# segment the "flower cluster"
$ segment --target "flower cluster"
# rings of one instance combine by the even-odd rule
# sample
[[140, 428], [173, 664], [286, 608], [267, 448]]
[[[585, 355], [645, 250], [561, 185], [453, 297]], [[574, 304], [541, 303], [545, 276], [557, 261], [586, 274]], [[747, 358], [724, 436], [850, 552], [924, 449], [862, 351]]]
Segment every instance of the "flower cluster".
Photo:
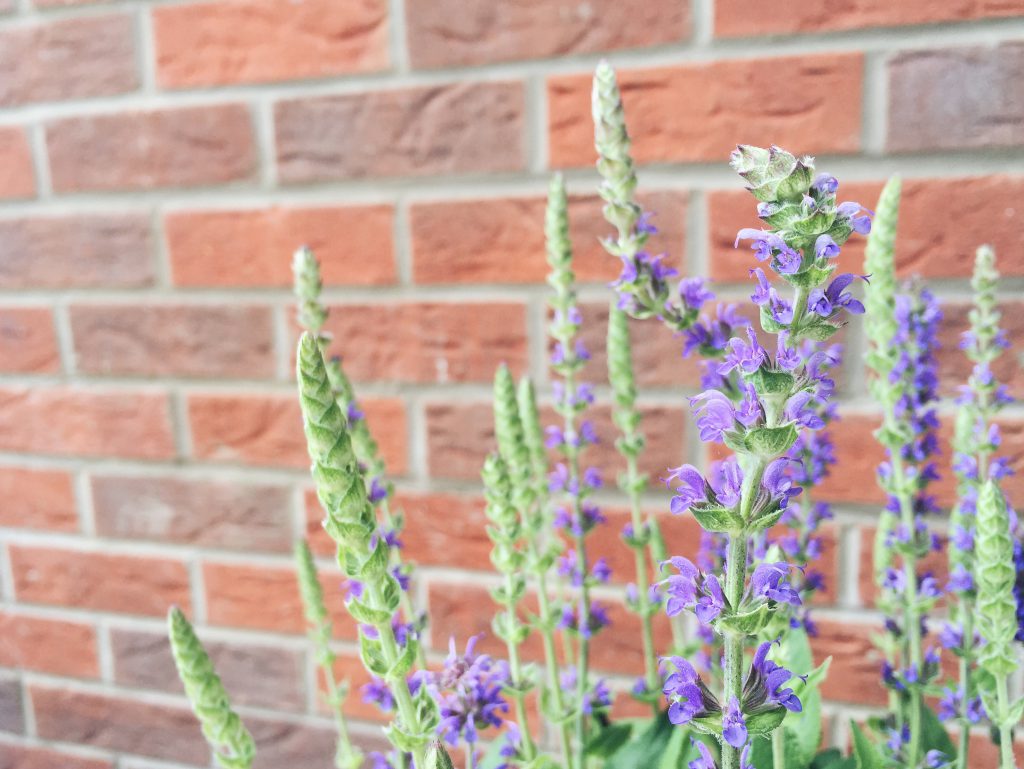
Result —
[[472, 747], [478, 740], [478, 730], [487, 727], [500, 727], [503, 721], [503, 714], [508, 711], [508, 704], [502, 696], [502, 689], [509, 679], [508, 667], [503, 663], [494, 661], [490, 656], [477, 654], [475, 648], [480, 636], [474, 636], [467, 642], [464, 654], [457, 653], [454, 638], [450, 642], [450, 651], [440, 672], [430, 675], [427, 687], [438, 703], [441, 717], [437, 732], [451, 745], [457, 745], [460, 739]]

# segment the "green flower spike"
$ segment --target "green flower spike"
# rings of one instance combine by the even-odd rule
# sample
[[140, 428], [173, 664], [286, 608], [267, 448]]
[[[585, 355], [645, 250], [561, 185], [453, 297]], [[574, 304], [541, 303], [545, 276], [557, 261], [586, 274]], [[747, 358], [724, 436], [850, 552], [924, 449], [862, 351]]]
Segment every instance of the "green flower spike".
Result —
[[175, 663], [193, 711], [201, 724], [203, 733], [213, 750], [216, 761], [222, 769], [250, 769], [256, 752], [252, 736], [232, 709], [227, 693], [215, 671], [211, 660], [184, 614], [175, 606], [168, 613], [169, 636]]

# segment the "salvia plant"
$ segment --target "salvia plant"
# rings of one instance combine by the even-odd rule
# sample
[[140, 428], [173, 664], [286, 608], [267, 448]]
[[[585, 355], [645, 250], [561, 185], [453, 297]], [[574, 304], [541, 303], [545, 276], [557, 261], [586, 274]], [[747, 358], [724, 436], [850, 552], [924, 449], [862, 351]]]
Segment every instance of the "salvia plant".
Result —
[[[608, 561], [597, 553], [595, 530], [608, 524], [599, 505], [605, 480], [588, 460], [599, 439], [590, 411], [595, 395], [590, 352], [582, 340], [564, 181], [552, 179], [544, 225], [549, 276], [549, 393], [501, 365], [494, 377], [494, 451], [481, 461], [486, 523], [495, 575], [491, 632], [502, 654], [483, 653], [480, 636], [450, 640], [447, 657], [429, 657], [422, 639], [427, 620], [409, 592], [414, 568], [402, 558], [402, 519], [373, 435], [340, 359], [332, 356], [318, 263], [308, 248], [297, 251], [293, 263], [301, 338], [296, 353], [298, 391], [314, 483], [342, 575], [345, 605], [358, 630], [360, 659], [372, 678], [358, 694], [388, 714], [389, 753], [364, 753], [354, 742], [343, 710], [349, 684], [336, 678], [331, 618], [315, 558], [304, 541], [294, 550], [309, 639], [337, 731], [336, 769], [448, 769], [458, 761], [468, 769], [969, 769], [971, 735], [988, 733], [999, 746], [999, 769], [1015, 767], [1011, 743], [1024, 706], [1010, 691], [1020, 660], [1023, 556], [1017, 517], [999, 484], [1011, 471], [1002, 455], [998, 413], [1010, 400], [991, 367], [1007, 346], [996, 301], [998, 277], [993, 249], [979, 248], [973, 277], [974, 304], [961, 346], [974, 368], [959, 397], [951, 447], [940, 441], [939, 301], [921, 282], [898, 280], [895, 265], [900, 182], [890, 179], [873, 211], [839, 197], [840, 182], [806, 156], [741, 144], [729, 161], [750, 194], [762, 227], [739, 229], [735, 246], [749, 249], [750, 302], [718, 302], [703, 277], [681, 276], [667, 255], [656, 252], [654, 213], [641, 208], [621, 97], [613, 70], [603, 63], [595, 75], [592, 101], [600, 194], [610, 229], [601, 244], [620, 267], [607, 319], [607, 371], [620, 465], [617, 482], [630, 514], [620, 537], [633, 554], [632, 571], [612, 584]], [[823, 747], [820, 685], [830, 665], [812, 663], [811, 641], [818, 631], [808, 606], [825, 581], [818, 564], [832, 510], [818, 488], [829, 475], [843, 473], [834, 445], [844, 434], [834, 398], [843, 352], [834, 335], [863, 313], [872, 398], [882, 413], [876, 436], [886, 454], [877, 476], [886, 501], [878, 511], [874, 547], [875, 603], [881, 614], [879, 685], [888, 690], [888, 707], [850, 728], [850, 752]], [[700, 391], [688, 399], [698, 434], [716, 460], [662, 469], [670, 515], [692, 516], [703, 530], [696, 562], [669, 551], [662, 529], [673, 524], [651, 508], [650, 480], [641, 470], [645, 441], [629, 335], [636, 324], [660, 324], [680, 338], [680, 353], [700, 365]], [[171, 645], [185, 689], [220, 767], [252, 767], [256, 750], [189, 622], [176, 608], [169, 616]], [[627, 692], [648, 716], [620, 719], [611, 710], [618, 683], [603, 678], [593, 662], [616, 595], [637, 620], [640, 668]], [[837, 272], [837, 260], [847, 240], [868, 236], [864, 275]], [[956, 477], [956, 502], [946, 517], [930, 485], [945, 472]], [[655, 629], [660, 616], [672, 627], [667, 645]], [[933, 572], [945, 547], [948, 577]], [[556, 418], [544, 425], [539, 404], [547, 402]]]

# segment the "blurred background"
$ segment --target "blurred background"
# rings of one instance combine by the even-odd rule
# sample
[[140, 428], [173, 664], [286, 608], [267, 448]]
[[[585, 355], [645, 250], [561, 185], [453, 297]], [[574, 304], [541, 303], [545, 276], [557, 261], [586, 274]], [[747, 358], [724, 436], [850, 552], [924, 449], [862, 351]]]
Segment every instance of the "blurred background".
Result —
[[[332, 733], [306, 643], [290, 554], [292, 542], [309, 531], [336, 609], [341, 585], [311, 491], [291, 372], [295, 328], [288, 266], [293, 248], [307, 242], [322, 260], [334, 335], [407, 511], [406, 553], [420, 565], [413, 589], [434, 617], [428, 636], [435, 655], [490, 623], [488, 548], [477, 477], [490, 443], [490, 379], [500, 361], [534, 377], [547, 394], [542, 198], [552, 169], [566, 170], [592, 363], [585, 371], [605, 405], [604, 318], [617, 262], [603, 253], [589, 106], [590, 72], [606, 56], [619, 71], [646, 206], [656, 211], [660, 245], [685, 272], [712, 276], [722, 297], [745, 297], [749, 251], [732, 249], [736, 230], [754, 223], [754, 203], [726, 164], [734, 143], [781, 144], [841, 178], [840, 197], [872, 207], [884, 178], [897, 171], [905, 178], [898, 258], [903, 274], [921, 274], [946, 302], [943, 390], [949, 395], [970, 371], [955, 342], [965, 325], [974, 247], [993, 243], [1005, 278], [1005, 326], [1020, 349], [1024, 311], [1024, 0], [864, 0], [842, 3], [771, 3], [760, 0], [162, 0], [0, 0], [0, 766], [4, 769], [182, 769], [209, 766], [209, 755], [177, 682], [164, 636], [164, 611], [177, 603], [195, 620], [260, 747], [259, 767], [329, 767]], [[844, 330], [843, 421], [835, 431], [843, 470], [826, 485], [840, 512], [819, 565], [828, 578], [815, 651], [837, 656], [825, 689], [838, 740], [844, 720], [882, 701], [869, 634], [877, 625], [869, 567], [872, 526], [881, 497], [872, 478], [881, 454], [870, 436], [877, 421], [864, 387], [860, 328]], [[632, 331], [649, 443], [644, 462], [650, 473], [702, 457], [683, 398], [696, 387], [696, 368], [659, 324], [647, 323]], [[598, 643], [596, 662], [618, 686], [640, 667], [636, 626], [613, 606], [615, 625]], [[626, 581], [632, 558], [616, 536], [626, 515], [608, 493], [609, 526], [598, 546]], [[351, 623], [339, 609], [340, 671], [362, 684]], [[618, 470], [606, 405], [597, 406], [603, 443], [593, 458], [610, 482]], [[1024, 416], [1011, 408], [1003, 434], [1014, 465], [1024, 464]], [[665, 523], [674, 551], [692, 555], [698, 540], [692, 520]], [[348, 702], [362, 740], [374, 743], [377, 715], [354, 694]], [[1024, 394], [1019, 360], [1007, 354], [998, 373], [1018, 398]], [[850, 243], [843, 266], [859, 271], [863, 244]]]

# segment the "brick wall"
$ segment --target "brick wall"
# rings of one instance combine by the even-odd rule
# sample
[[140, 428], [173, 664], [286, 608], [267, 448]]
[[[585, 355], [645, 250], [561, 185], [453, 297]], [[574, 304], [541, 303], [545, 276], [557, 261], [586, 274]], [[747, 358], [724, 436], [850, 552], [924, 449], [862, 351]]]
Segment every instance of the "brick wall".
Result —
[[[163, 611], [178, 602], [195, 618], [261, 747], [260, 767], [327, 766], [332, 732], [315, 699], [316, 675], [304, 643], [289, 549], [293, 537], [312, 531], [330, 595], [339, 593], [310, 489], [290, 372], [294, 336], [288, 266], [291, 249], [308, 241], [323, 259], [335, 331], [409, 515], [408, 551], [420, 565], [415, 590], [432, 611], [431, 649], [486, 626], [488, 559], [476, 476], [489, 442], [489, 381], [499, 361], [544, 380], [542, 197], [550, 168], [568, 169], [578, 266], [588, 318], [600, 323], [614, 266], [594, 241], [605, 229], [595, 202], [588, 73], [606, 55], [620, 70], [647, 202], [659, 212], [663, 244], [689, 272], [711, 274], [725, 296], [743, 296], [747, 255], [732, 251], [734, 232], [752, 221], [753, 204], [724, 163], [734, 142], [780, 143], [842, 177], [851, 197], [871, 205], [886, 174], [906, 176], [899, 256], [901, 270], [929, 277], [948, 304], [943, 386], [948, 394], [968, 371], [954, 338], [963, 327], [973, 247], [988, 240], [1000, 251], [1011, 339], [1024, 338], [1024, 3], [1020, 0], [862, 0], [852, 3], [769, 3], [752, 0], [588, 0], [262, 0], [166, 1], [0, 0], [0, 580], [0, 767], [206, 767], [208, 756], [174, 677], [163, 637]], [[839, 446], [844, 468], [826, 487], [841, 511], [823, 557], [831, 586], [821, 607], [819, 653], [837, 655], [826, 689], [837, 724], [881, 701], [869, 636], [876, 622], [868, 566], [877, 502], [872, 404], [865, 394], [860, 327], [848, 328]], [[679, 360], [679, 343], [650, 323], [634, 336], [650, 441], [645, 463], [653, 473], [700, 455], [681, 397], [695, 386], [694, 367]], [[615, 610], [616, 625], [597, 651], [597, 664], [615, 675], [639, 664], [632, 620]], [[611, 531], [624, 515], [610, 496], [612, 527], [599, 545], [625, 576], [630, 559]], [[1016, 465], [1024, 464], [1024, 418], [1010, 410], [1005, 441]], [[351, 624], [337, 625], [342, 669], [360, 682]], [[667, 522], [676, 551], [693, 552], [696, 534], [691, 520]], [[360, 735], [373, 735], [375, 715], [354, 697], [350, 704]], [[998, 372], [1024, 397], [1024, 376], [1009, 355]], [[617, 459], [607, 440], [595, 460], [613, 474]], [[855, 244], [843, 257], [856, 270], [863, 248]], [[1009, 491], [1024, 500], [1024, 473]], [[599, 349], [603, 328], [587, 331]], [[597, 410], [610, 440], [606, 406]], [[599, 361], [588, 376], [604, 382]]]

